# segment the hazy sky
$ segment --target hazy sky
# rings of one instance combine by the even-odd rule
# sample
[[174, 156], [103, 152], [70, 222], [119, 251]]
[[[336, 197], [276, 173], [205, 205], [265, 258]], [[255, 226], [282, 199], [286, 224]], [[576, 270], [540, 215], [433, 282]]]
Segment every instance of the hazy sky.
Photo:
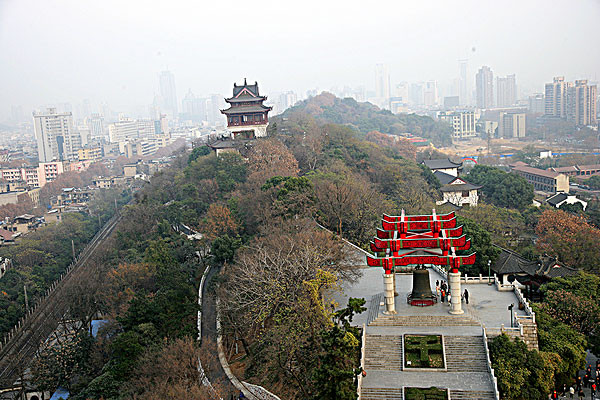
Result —
[[450, 81], [458, 76], [458, 58], [469, 58], [471, 75], [482, 65], [489, 65], [497, 76], [516, 73], [519, 86], [543, 91], [543, 83], [558, 75], [565, 75], [567, 79], [583, 78], [600, 79], [600, 53], [599, 49], [600, 0], [434, 1], [320, 1], [218, 0], [211, 1], [51, 0], [0, 0], [0, 116], [9, 114], [11, 104], [22, 105], [25, 113], [46, 103], [70, 102], [74, 105], [86, 97], [94, 104], [107, 101], [115, 111], [130, 104], [149, 105], [158, 89], [158, 73], [168, 67], [175, 75], [179, 100], [190, 87], [197, 96], [215, 93], [229, 94], [234, 80], [257, 80], [265, 93], [291, 89], [300, 92], [313, 88], [325, 89], [345, 85], [374, 87], [375, 63], [386, 63], [389, 67], [392, 82], [427, 80]]

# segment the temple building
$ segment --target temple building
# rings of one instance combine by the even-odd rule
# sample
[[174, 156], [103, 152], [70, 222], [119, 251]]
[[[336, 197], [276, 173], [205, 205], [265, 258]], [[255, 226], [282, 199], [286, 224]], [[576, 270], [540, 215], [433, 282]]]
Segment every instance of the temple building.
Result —
[[266, 106], [262, 103], [268, 98], [265, 96], [260, 96], [257, 81], [252, 85], [248, 85], [245, 78], [244, 84], [239, 86], [234, 82], [233, 96], [224, 100], [230, 105], [229, 109], [221, 110], [222, 114], [226, 115], [228, 128], [232, 133], [234, 139], [252, 139], [267, 136], [268, 117], [268, 113], [273, 108]]

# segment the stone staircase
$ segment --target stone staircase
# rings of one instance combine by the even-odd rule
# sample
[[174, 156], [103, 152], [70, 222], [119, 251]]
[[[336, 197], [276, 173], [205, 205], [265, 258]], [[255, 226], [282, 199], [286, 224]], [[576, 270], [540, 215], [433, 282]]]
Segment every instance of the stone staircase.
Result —
[[431, 316], [427, 315], [413, 316], [400, 316], [396, 315], [392, 316], [386, 315], [381, 315], [368, 325], [370, 326], [431, 326], [435, 327], [442, 326], [481, 326], [478, 322], [467, 316]]
[[452, 372], [488, 372], [487, 365], [487, 358], [482, 336], [444, 336], [444, 342], [446, 354], [447, 371]]
[[361, 400], [403, 400], [403, 388], [364, 388], [364, 386], [361, 390]]
[[454, 390], [450, 390], [450, 399], [453, 400], [495, 400], [494, 392], [490, 391], [482, 391]]
[[366, 336], [365, 349], [365, 364], [364, 368], [367, 372], [371, 369], [390, 370], [402, 370], [402, 336], [375, 335], [367, 334]]

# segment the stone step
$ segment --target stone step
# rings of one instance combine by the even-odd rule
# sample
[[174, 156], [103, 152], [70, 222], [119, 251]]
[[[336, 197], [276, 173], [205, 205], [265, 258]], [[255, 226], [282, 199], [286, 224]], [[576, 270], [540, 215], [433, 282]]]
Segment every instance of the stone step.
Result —
[[495, 400], [494, 392], [490, 391], [484, 391], [454, 390], [450, 390], [450, 398], [453, 400]]
[[487, 357], [482, 336], [445, 336], [444, 341], [446, 356], [447, 370], [450, 372], [487, 372]]
[[364, 388], [364, 386], [361, 390], [361, 400], [403, 400], [403, 388]]
[[381, 315], [368, 325], [373, 326], [479, 326], [479, 323], [469, 317], [436, 316], [389, 316]]
[[368, 334], [366, 335], [365, 350], [365, 370], [373, 369], [388, 370], [402, 370], [402, 337], [400, 336], [372, 335]]

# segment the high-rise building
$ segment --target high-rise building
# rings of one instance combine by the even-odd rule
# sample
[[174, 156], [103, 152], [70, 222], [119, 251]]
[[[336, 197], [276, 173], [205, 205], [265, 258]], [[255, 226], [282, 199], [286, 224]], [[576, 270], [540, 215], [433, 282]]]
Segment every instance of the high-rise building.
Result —
[[597, 116], [595, 111], [597, 107], [597, 85], [588, 85], [587, 80], [578, 80], [574, 82], [565, 82], [564, 77], [555, 77], [552, 83], [545, 84], [545, 115], [551, 117], [566, 119], [571, 121], [580, 126], [597, 125]]
[[409, 93], [410, 87], [408, 83], [406, 82], [402, 82], [398, 84], [397, 84], [394, 91], [394, 96], [404, 103], [408, 103], [409, 101]]
[[493, 73], [488, 66], [481, 67], [476, 75], [476, 103], [478, 108], [485, 109], [494, 107], [493, 85]]
[[75, 159], [77, 152], [81, 145], [81, 139], [78, 132], [74, 129], [72, 113], [70, 112], [58, 113], [55, 108], [48, 108], [46, 112], [33, 112], [35, 136], [37, 141], [38, 157], [40, 162], [58, 161]]
[[424, 89], [424, 105], [430, 107], [438, 105], [438, 87], [436, 81], [429, 81], [425, 82]]
[[521, 138], [526, 136], [526, 115], [523, 113], [506, 113], [502, 112], [499, 114], [498, 131], [498, 137], [505, 138]]
[[513, 74], [505, 77], [497, 77], [496, 85], [497, 97], [497, 107], [508, 107], [512, 106], [516, 103], [517, 97], [516, 82], [515, 75]]
[[528, 109], [530, 113], [537, 114], [543, 114], [545, 110], [545, 99], [544, 94], [540, 93], [536, 93], [536, 94], [529, 96], [528, 103]]
[[597, 85], [588, 85], [587, 80], [576, 80], [574, 85], [567, 88], [567, 120], [573, 121], [576, 124], [582, 126], [591, 126], [597, 124], [596, 108], [597, 96]]
[[545, 86], [545, 115], [547, 116], [561, 118], [566, 118], [567, 110], [567, 87], [573, 84], [564, 81], [564, 77], [555, 77], [552, 83], [547, 83]]
[[464, 59], [465, 60], [459, 60], [459, 94], [460, 104], [464, 106], [470, 104], [469, 91], [468, 79], [467, 78], [468, 60]]
[[126, 141], [130, 139], [134, 139], [138, 138], [138, 124], [135, 120], [122, 116], [119, 117], [119, 121], [109, 125], [109, 136], [110, 142], [115, 143], [122, 142]]
[[424, 103], [424, 85], [421, 81], [421, 83], [411, 83], [410, 88], [410, 102], [414, 105], [423, 105]]
[[376, 64], [376, 95], [377, 101], [379, 106], [385, 109], [389, 109], [390, 87], [390, 77], [388, 67], [384, 64]]
[[169, 71], [162, 71], [159, 77], [160, 93], [165, 111], [171, 113], [174, 118], [178, 115], [177, 99], [175, 82], [174, 75]]
[[86, 127], [90, 129], [90, 135], [91, 139], [101, 139], [105, 138], [104, 119], [102, 115], [97, 113], [92, 113], [90, 117], [85, 118], [84, 122]]

